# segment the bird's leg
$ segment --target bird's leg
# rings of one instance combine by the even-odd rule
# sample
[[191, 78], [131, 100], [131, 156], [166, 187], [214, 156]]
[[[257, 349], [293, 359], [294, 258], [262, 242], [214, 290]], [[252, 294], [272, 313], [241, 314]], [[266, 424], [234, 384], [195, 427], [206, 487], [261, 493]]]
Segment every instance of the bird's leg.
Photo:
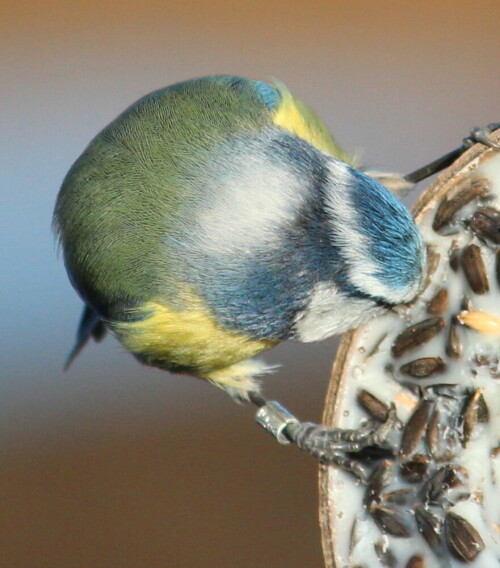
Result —
[[287, 410], [275, 401], [268, 401], [258, 393], [250, 393], [250, 400], [259, 407], [256, 416], [256, 422], [276, 438], [279, 443], [286, 444], [295, 443], [300, 449], [316, 458], [322, 463], [329, 464], [335, 464], [356, 476], [363, 481], [367, 480], [368, 470], [361, 462], [368, 456], [385, 457], [395, 454], [395, 449], [390, 440], [391, 434], [397, 430], [400, 425], [393, 405], [385, 422], [375, 425], [371, 422], [356, 430], [336, 428], [330, 428], [308, 422], [301, 422]]
[[464, 138], [461, 146], [457, 148], [426, 165], [406, 175], [396, 173], [373, 170], [364, 170], [365, 174], [373, 178], [399, 198], [404, 196], [419, 182], [441, 171], [449, 166], [465, 152], [469, 148], [476, 143], [480, 143], [498, 151], [500, 149], [500, 145], [492, 140], [488, 135], [500, 127], [500, 123], [493, 123], [483, 128], [475, 127], [471, 129], [468, 137]]
[[461, 146], [428, 164], [404, 176], [403, 179], [407, 182], [415, 184], [432, 175], [439, 172], [452, 164], [457, 159], [468, 149], [476, 143], [480, 143], [500, 152], [500, 144], [492, 140], [488, 135], [500, 128], [500, 123], [492, 123], [483, 128], [475, 127], [471, 129], [468, 137], [464, 138]]

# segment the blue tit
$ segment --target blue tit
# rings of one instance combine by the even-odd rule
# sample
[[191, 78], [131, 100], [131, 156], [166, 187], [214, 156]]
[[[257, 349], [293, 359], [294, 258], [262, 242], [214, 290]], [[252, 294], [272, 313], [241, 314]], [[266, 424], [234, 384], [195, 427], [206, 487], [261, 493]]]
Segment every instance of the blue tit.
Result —
[[182, 82], [151, 93], [129, 107], [94, 138], [66, 175], [56, 201], [54, 221], [70, 280], [86, 305], [71, 360], [90, 336], [99, 340], [108, 329], [140, 362], [173, 372], [204, 378], [237, 399], [248, 399], [260, 392], [257, 378], [271, 368], [254, 356], [285, 340], [318, 341], [355, 327], [384, 310], [412, 300], [423, 286], [427, 250], [407, 208], [378, 182], [354, 168], [351, 158], [340, 148], [316, 114], [278, 82], [272, 84], [231, 76], [216, 75]]

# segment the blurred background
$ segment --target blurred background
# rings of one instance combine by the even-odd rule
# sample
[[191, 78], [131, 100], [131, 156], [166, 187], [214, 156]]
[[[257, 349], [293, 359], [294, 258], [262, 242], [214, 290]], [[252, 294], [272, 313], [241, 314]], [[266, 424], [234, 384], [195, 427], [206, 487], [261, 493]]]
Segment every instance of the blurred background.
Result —
[[[263, 80], [276, 76], [318, 111], [347, 150], [363, 150], [363, 160], [372, 166], [407, 172], [457, 146], [470, 127], [500, 120], [499, 1], [466, 2], [462, 1], [299, 1], [219, 0], [192, 2], [105, 0], [82, 2], [56, 0], [7, 2], [0, 1], [0, 219], [1, 245], [0, 484], [0, 566], [11, 568], [105, 568], [228, 566], [288, 568], [323, 565], [317, 517], [317, 465], [294, 448], [280, 447], [253, 423], [253, 408], [235, 405], [226, 395], [200, 381], [143, 368], [110, 337], [101, 345], [90, 345], [66, 374], [61, 366], [71, 346], [81, 306], [66, 277], [50, 228], [53, 203], [63, 176], [91, 138], [130, 103], [151, 90], [194, 76], [226, 72]], [[319, 421], [336, 343], [331, 341], [318, 344], [280, 346], [267, 354], [267, 360], [284, 366], [266, 381], [266, 394], [279, 400], [304, 419]]]

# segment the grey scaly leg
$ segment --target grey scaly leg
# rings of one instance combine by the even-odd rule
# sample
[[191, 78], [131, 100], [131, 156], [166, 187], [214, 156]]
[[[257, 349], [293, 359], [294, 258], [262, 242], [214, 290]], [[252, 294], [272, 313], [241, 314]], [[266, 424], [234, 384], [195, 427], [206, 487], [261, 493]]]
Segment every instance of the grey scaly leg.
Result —
[[362, 464], [363, 452], [373, 453], [378, 456], [394, 455], [395, 451], [390, 439], [392, 434], [398, 429], [399, 425], [394, 406], [390, 409], [388, 417], [384, 423], [380, 424], [369, 423], [356, 430], [336, 428], [331, 428], [308, 422], [301, 422], [285, 408], [275, 401], [268, 401], [259, 394], [251, 393], [250, 398], [259, 408], [256, 414], [256, 421], [280, 443], [285, 444], [295, 443], [300, 449], [325, 464], [334, 464], [351, 473], [361, 480], [366, 481], [369, 470]]

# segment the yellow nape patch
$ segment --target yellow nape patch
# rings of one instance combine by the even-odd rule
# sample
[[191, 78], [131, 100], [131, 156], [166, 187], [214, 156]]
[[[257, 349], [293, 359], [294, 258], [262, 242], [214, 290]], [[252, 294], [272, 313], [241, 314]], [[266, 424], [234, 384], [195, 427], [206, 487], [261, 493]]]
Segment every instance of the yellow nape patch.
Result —
[[281, 100], [280, 104], [276, 110], [272, 121], [277, 125], [302, 138], [318, 149], [354, 166], [356, 160], [342, 149], [333, 138], [330, 133], [317, 114], [300, 100], [294, 98], [286, 86], [279, 82], [275, 82], [275, 86], [281, 95]]
[[[138, 308], [131, 310], [131, 315], [142, 317], [135, 321], [110, 323], [113, 331], [126, 348], [136, 355], [144, 363], [169, 370], [188, 373], [199, 377], [206, 378], [224, 388], [224, 382], [231, 382], [231, 373], [219, 371], [251, 357], [275, 345], [278, 341], [264, 340], [255, 340], [242, 334], [226, 330], [214, 320], [200, 298], [190, 292], [184, 292], [181, 297], [185, 309], [177, 311], [158, 301], [147, 302]], [[235, 373], [241, 376], [241, 368]], [[240, 377], [236, 382], [242, 382]]]

